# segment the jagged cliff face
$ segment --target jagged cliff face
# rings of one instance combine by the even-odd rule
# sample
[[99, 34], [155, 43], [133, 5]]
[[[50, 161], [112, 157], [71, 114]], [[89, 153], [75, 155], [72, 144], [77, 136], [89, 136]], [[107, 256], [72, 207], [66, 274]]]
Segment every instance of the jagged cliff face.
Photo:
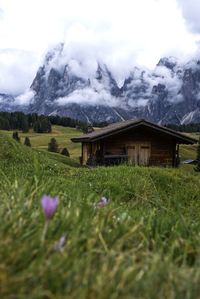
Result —
[[[80, 69], [77, 72], [75, 68], [80, 68], [79, 62], [74, 62], [79, 65], [74, 66], [67, 63], [58, 67], [57, 67], [60, 56], [62, 52], [62, 47], [59, 48], [53, 53], [47, 55], [44, 65], [39, 69], [33, 82], [30, 88], [34, 91], [35, 95], [29, 108], [29, 112], [34, 112], [48, 114], [58, 114], [62, 116], [66, 116], [90, 122], [101, 122], [106, 121], [111, 122], [121, 120], [123, 119], [118, 112], [120, 105], [120, 101], [121, 91], [112, 75], [105, 65], [96, 64], [96, 69], [93, 74], [89, 76], [82, 74]], [[55, 67], [51, 67], [53, 63]]]
[[[36, 112], [40, 114], [58, 114], [62, 116], [67, 116], [89, 122], [116, 122], [124, 119], [137, 118], [145, 118], [158, 123], [179, 123], [200, 122], [200, 61], [194, 60], [186, 64], [179, 64], [174, 57], [162, 58], [157, 65], [154, 71], [143, 70], [138, 68], [133, 69], [129, 76], [124, 81], [123, 85], [119, 87], [114, 76], [108, 68], [103, 63], [96, 63], [96, 67], [89, 71], [81, 60], [75, 59], [68, 61], [65, 57], [63, 49], [65, 45], [61, 44], [46, 55], [44, 63], [42, 67], [40, 67], [30, 88], [32, 92], [33, 96], [26, 111], [31, 112]], [[0, 95], [0, 110], [12, 110], [15, 104], [14, 99]]]
[[15, 104], [15, 98], [12, 96], [4, 93], [0, 93], [0, 111], [7, 112], [11, 112], [15, 110], [18, 110], [18, 105]]

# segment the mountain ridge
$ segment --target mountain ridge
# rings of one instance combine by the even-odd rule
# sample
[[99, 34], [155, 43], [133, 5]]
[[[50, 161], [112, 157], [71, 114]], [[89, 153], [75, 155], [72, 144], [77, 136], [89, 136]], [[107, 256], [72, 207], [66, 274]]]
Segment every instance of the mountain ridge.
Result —
[[[161, 58], [153, 71], [146, 70], [136, 67], [130, 72], [129, 76], [125, 78], [122, 86], [118, 85], [114, 75], [104, 63], [97, 62], [93, 65], [86, 61], [76, 58], [67, 59], [63, 44], [60, 44], [55, 48], [46, 54], [43, 65], [39, 68], [35, 77], [30, 87], [30, 90], [16, 99], [11, 96], [0, 94], [0, 111], [13, 111], [17, 109], [30, 113], [34, 112], [48, 115], [57, 114], [61, 116], [66, 116], [90, 123], [97, 122], [106, 122], [110, 123], [133, 118], [142, 118], [162, 124], [171, 123], [180, 124], [194, 122], [200, 122], [200, 61], [196, 59], [192, 60], [185, 64], [181, 64], [175, 57], [167, 57]], [[18, 102], [19, 98], [27, 99], [28, 104], [24, 105]]]

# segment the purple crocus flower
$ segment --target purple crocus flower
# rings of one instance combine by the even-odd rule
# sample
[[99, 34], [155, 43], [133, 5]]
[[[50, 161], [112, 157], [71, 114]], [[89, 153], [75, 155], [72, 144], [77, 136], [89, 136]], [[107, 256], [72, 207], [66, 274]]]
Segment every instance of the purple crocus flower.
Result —
[[59, 202], [58, 197], [53, 198], [49, 196], [45, 195], [44, 195], [41, 200], [41, 204], [45, 217], [47, 221], [51, 219], [53, 216], [57, 208]]
[[96, 205], [97, 208], [102, 208], [106, 206], [109, 202], [109, 201], [106, 197], [102, 197], [98, 203]]

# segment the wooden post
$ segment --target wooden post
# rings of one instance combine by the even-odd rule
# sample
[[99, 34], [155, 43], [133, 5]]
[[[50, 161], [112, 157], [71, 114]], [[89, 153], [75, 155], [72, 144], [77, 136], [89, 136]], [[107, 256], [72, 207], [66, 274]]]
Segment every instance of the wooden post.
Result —
[[89, 144], [88, 143], [84, 143], [82, 144], [83, 148], [82, 159], [82, 164], [85, 165], [87, 164], [88, 158], [88, 154]]
[[83, 164], [83, 143], [82, 141], [81, 152], [81, 157], [80, 162], [82, 166]]
[[176, 142], [173, 148], [173, 156], [172, 163], [172, 167], [176, 167]]
[[179, 152], [179, 144], [177, 144], [176, 151], [176, 165], [174, 166], [178, 167], [180, 163]]

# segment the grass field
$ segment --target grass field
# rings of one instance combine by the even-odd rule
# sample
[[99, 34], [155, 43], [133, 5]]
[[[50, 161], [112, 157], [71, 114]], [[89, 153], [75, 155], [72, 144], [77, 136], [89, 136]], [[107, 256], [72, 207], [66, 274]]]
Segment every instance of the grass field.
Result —
[[[200, 297], [200, 174], [181, 169], [132, 167], [126, 166], [90, 169], [80, 167], [75, 160], [45, 151], [39, 136], [31, 136], [31, 142], [35, 148], [28, 148], [16, 142], [6, 134], [0, 134], [0, 299], [108, 299], [163, 299], [196, 299]], [[45, 240], [41, 239], [45, 222], [40, 200], [44, 194], [59, 197], [59, 207], [50, 222]], [[93, 206], [103, 195], [111, 200], [103, 209], [97, 209]], [[69, 141], [57, 126], [53, 134], [60, 137], [60, 144]], [[57, 242], [64, 235], [66, 240], [65, 244], [59, 249]], [[62, 129], [70, 134], [74, 134], [70, 129]], [[75, 158], [78, 151], [76, 147], [73, 155]], [[69, 148], [69, 143], [64, 144]]]
[[[181, 160], [192, 159], [196, 159], [197, 145], [181, 145], [180, 148], [180, 156]], [[194, 138], [198, 140], [199, 140], [200, 135], [198, 134], [200, 133], [184, 133], [190, 137]]]
[[[80, 157], [81, 149], [80, 144], [72, 143], [70, 139], [74, 137], [78, 136], [82, 134], [80, 131], [73, 128], [68, 128], [60, 126], [52, 126], [52, 133], [45, 133], [41, 134], [31, 131], [27, 133], [24, 133], [20, 132], [19, 134], [21, 138], [21, 143], [24, 143], [24, 140], [27, 135], [30, 139], [32, 147], [41, 150], [47, 150], [48, 144], [51, 138], [55, 137], [59, 145], [59, 148], [63, 149], [61, 148], [67, 147], [70, 153], [70, 157], [78, 159], [79, 155]], [[0, 132], [7, 135], [8, 136], [12, 136], [13, 131], [1, 131], [0, 129]]]

